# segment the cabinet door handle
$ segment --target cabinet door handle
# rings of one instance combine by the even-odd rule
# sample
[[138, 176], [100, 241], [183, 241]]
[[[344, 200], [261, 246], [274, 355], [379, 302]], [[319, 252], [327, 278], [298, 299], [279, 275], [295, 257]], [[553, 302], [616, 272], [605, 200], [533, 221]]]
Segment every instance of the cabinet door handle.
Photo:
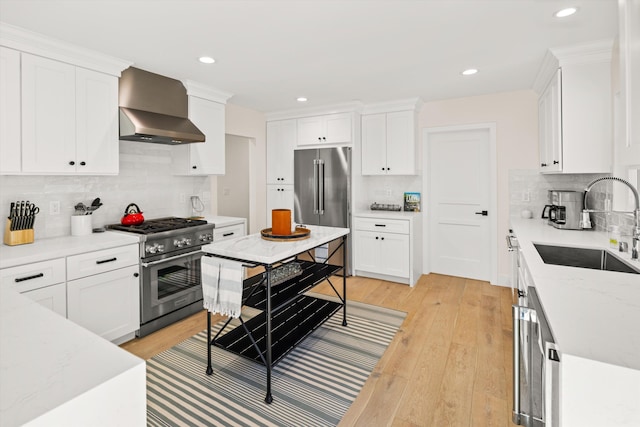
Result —
[[139, 278], [139, 273], [135, 272], [137, 273], [134, 273], [133, 276], [137, 278], [138, 276]]
[[386, 227], [386, 224], [375, 224], [376, 227]]
[[378, 240], [380, 238], [376, 236], [375, 239]]
[[555, 160], [554, 159], [553, 164], [559, 164], [559, 161]]
[[540, 166], [543, 167], [547, 167], [547, 164], [545, 163], [541, 163]]
[[41, 273], [30, 276], [28, 276], [14, 279], [16, 283], [34, 279], [42, 277], [44, 277], [44, 273]]
[[381, 240], [384, 240], [384, 237], [381, 237]]
[[223, 237], [226, 237], [231, 236], [235, 234], [234, 232], [229, 232], [231, 233], [225, 233], [224, 232]]
[[86, 164], [86, 162], [85, 161], [81, 161], [80, 164], [81, 166], [85, 166]]
[[484, 211], [476, 212], [474, 213], [477, 215], [488, 216], [488, 211], [486, 210], [482, 210]]
[[192, 169], [197, 169], [197, 167], [198, 166], [194, 165], [193, 164]]
[[70, 165], [72, 166], [75, 165], [75, 161], [70, 161], [69, 164]]
[[115, 257], [112, 258], [103, 260], [97, 260], [96, 263], [97, 264], [99, 265], [102, 264], [116, 261], [118, 259]]

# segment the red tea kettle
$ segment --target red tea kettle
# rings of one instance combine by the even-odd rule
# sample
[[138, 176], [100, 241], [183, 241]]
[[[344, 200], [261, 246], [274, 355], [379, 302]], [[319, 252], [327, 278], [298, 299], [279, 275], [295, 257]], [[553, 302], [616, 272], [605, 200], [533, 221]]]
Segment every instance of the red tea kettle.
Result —
[[144, 222], [144, 218], [139, 208], [135, 203], [130, 203], [125, 209], [124, 215], [121, 220], [121, 225], [136, 225], [140, 224]]

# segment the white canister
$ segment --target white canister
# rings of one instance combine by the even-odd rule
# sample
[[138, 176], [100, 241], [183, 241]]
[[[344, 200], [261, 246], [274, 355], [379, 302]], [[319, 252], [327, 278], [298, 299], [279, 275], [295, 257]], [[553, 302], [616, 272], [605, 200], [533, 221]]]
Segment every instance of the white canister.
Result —
[[527, 209], [523, 209], [520, 214], [522, 218], [526, 219], [530, 219], [533, 218], [533, 212]]
[[71, 218], [71, 236], [82, 236], [92, 234], [92, 215], [72, 215]]

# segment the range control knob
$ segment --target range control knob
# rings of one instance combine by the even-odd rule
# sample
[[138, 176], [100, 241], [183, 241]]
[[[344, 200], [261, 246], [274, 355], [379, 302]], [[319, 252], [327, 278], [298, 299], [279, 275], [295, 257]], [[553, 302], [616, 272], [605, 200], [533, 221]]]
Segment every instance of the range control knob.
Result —
[[183, 240], [186, 246], [190, 246], [192, 243], [192, 239], [188, 238], [184, 238]]
[[184, 239], [180, 240], [176, 239], [173, 243], [175, 247], [182, 248], [184, 245]]
[[157, 245], [157, 252], [160, 253], [164, 252], [165, 248], [165, 246], [163, 245]]
[[199, 241], [202, 242], [207, 242], [209, 239], [209, 235], [207, 234], [203, 234], [199, 235]]
[[164, 246], [163, 245], [159, 245], [156, 243], [151, 246], [147, 246], [145, 250], [147, 253], [154, 254], [165, 251], [164, 250]]

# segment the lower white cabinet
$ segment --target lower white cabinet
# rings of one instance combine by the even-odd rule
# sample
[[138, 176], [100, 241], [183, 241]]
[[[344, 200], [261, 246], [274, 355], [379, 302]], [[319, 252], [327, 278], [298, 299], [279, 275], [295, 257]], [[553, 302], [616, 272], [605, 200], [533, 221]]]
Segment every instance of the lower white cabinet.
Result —
[[267, 209], [267, 227], [272, 227], [272, 209], [290, 209], [292, 212], [292, 221], [294, 221], [293, 215], [294, 203], [294, 185], [267, 185], [267, 196], [266, 194], [267, 201], [266, 205]]
[[354, 275], [370, 277], [402, 283], [414, 286], [421, 274], [421, 239], [420, 214], [401, 213], [397, 214], [372, 214], [354, 215], [353, 228]]
[[397, 234], [380, 232], [364, 231], [356, 231], [355, 236], [355, 244], [358, 249], [356, 253], [356, 269], [370, 272], [402, 277], [409, 277], [409, 236], [406, 234]]
[[218, 242], [229, 239], [246, 235], [246, 222], [242, 222], [244, 223], [225, 226], [214, 229], [214, 236], [213, 241]]
[[25, 296], [45, 307], [65, 317], [67, 316], [66, 288], [65, 283], [59, 283], [57, 284], [21, 293]]
[[67, 312], [69, 320], [84, 327], [102, 337], [109, 340], [114, 340], [139, 329], [139, 266], [135, 265], [74, 280], [67, 282]]

